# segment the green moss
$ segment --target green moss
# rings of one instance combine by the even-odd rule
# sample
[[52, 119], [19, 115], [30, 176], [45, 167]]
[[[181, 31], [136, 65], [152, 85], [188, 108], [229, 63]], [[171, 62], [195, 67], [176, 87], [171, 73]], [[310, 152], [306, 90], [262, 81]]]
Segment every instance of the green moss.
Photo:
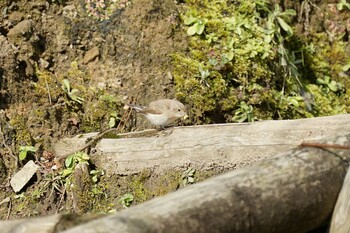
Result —
[[[327, 32], [311, 34], [306, 38], [302, 35], [293, 35], [291, 16], [296, 13], [287, 9], [283, 12], [280, 7], [267, 3], [252, 1], [239, 1], [234, 4], [229, 2], [221, 1], [199, 1], [194, 0], [186, 2], [181, 13], [185, 30], [193, 26], [191, 22], [206, 19], [205, 29], [201, 32], [189, 37], [188, 52], [173, 54], [174, 62], [174, 75], [178, 99], [191, 104], [192, 120], [196, 123], [208, 123], [221, 121], [230, 122], [236, 111], [240, 109], [242, 101], [253, 107], [253, 113], [257, 119], [289, 119], [327, 115], [330, 111], [318, 111], [322, 108], [333, 108], [335, 104], [339, 104], [333, 113], [343, 112], [343, 107], [349, 99], [345, 92], [339, 93], [335, 96], [325, 95], [322, 101], [319, 97], [314, 99], [316, 108], [310, 108], [306, 96], [313, 93], [307, 89], [307, 84], [316, 84], [317, 78], [328, 75], [348, 89], [348, 78], [339, 77], [340, 69], [349, 62], [349, 55], [345, 52], [347, 43], [336, 39], [329, 44]], [[334, 102], [334, 97], [339, 99]], [[284, 24], [279, 23], [283, 20]]]
[[141, 171], [141, 173], [132, 177], [132, 180], [129, 185], [130, 189], [131, 189], [134, 196], [135, 200], [136, 203], [140, 203], [144, 202], [152, 197], [152, 195], [151, 191], [147, 188], [146, 189], [145, 183], [149, 178], [151, 174], [151, 172], [149, 169], [145, 169]]
[[[87, 88], [85, 83], [90, 81], [89, 75], [84, 71], [80, 69], [76, 61], [71, 63], [71, 67], [63, 76], [56, 76], [49, 72], [37, 70], [38, 81], [33, 84], [36, 92], [38, 107], [34, 111], [35, 116], [38, 117], [38, 121], [46, 120], [49, 118], [51, 123], [66, 121], [78, 125], [81, 131], [86, 132], [96, 131], [107, 128], [110, 116], [119, 116], [122, 108], [121, 101], [115, 93], [110, 93], [104, 90], [92, 87]], [[78, 91], [74, 94], [85, 101], [80, 102], [73, 100], [62, 88], [62, 83], [64, 79], [68, 80], [71, 89], [75, 89]], [[52, 107], [47, 112], [47, 108], [41, 106], [51, 105]]]
[[15, 143], [17, 146], [34, 145], [35, 143], [30, 130], [27, 125], [28, 118], [24, 115], [19, 114], [12, 116], [9, 122], [11, 126], [15, 128], [15, 135], [14, 135], [16, 140]]
[[161, 196], [166, 194], [177, 190], [180, 186], [181, 173], [178, 171], [170, 170], [168, 171], [167, 171], [159, 177], [159, 179], [157, 183], [157, 186], [152, 189], [152, 195], [157, 196]]

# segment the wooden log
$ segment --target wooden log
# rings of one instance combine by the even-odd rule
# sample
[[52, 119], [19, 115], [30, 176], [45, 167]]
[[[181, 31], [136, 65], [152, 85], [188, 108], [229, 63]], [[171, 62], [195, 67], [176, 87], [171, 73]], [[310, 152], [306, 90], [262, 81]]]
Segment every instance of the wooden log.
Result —
[[[183, 189], [165, 196], [156, 198], [148, 202], [121, 212], [117, 214], [81, 225], [64, 232], [67, 233], [94, 233], [99, 232], [110, 233], [114, 232], [123, 233], [160, 232], [175, 233], [191, 232], [212, 233], [237, 232], [241, 233], [250, 232], [269, 233], [280, 232], [306, 232], [316, 228], [329, 221], [333, 209], [349, 164], [344, 158], [350, 158], [350, 151], [314, 148], [298, 148], [274, 157], [257, 162], [251, 166], [235, 170], [200, 183], [192, 185]], [[350, 144], [350, 134], [345, 136], [325, 141], [330, 144]]]
[[32, 233], [49, 233], [54, 232], [55, 228], [62, 218], [60, 215], [54, 215], [49, 217], [41, 218], [37, 218], [25, 219], [6, 221], [0, 221], [0, 228], [2, 233], [11, 233], [15, 232]]
[[88, 222], [94, 220], [106, 215], [86, 215], [82, 216], [77, 214], [54, 214], [56, 215], [36, 217], [24, 219], [4, 221], [0, 221], [0, 232], [3, 233], [46, 233], [61, 232], [83, 223]]
[[333, 212], [333, 216], [331, 222], [330, 233], [349, 233], [350, 231], [350, 169], [348, 169], [348, 171], [344, 180], [344, 182], [337, 201], [336, 204], [335, 208]]
[[[135, 138], [103, 139], [96, 144], [96, 152], [92, 157], [96, 165], [111, 174], [127, 175], [139, 172], [144, 169], [150, 169], [157, 173], [170, 169], [182, 170], [190, 165], [193, 169], [202, 170], [212, 170], [216, 168], [224, 168], [228, 170], [243, 167], [257, 161], [288, 150], [298, 145], [304, 141], [318, 140], [327, 137], [332, 137], [350, 132], [350, 114], [308, 119], [273, 121], [265, 121], [250, 123], [189, 126], [170, 129], [160, 133], [157, 137]], [[56, 147], [57, 152], [62, 148], [66, 148], [67, 146]], [[73, 142], [70, 144], [78, 144]]]

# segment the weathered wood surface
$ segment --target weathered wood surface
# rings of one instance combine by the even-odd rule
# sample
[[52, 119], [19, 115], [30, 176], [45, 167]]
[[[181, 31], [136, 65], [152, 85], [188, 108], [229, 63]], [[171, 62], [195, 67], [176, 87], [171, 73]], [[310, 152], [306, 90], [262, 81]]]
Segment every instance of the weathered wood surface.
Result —
[[[107, 139], [103, 139], [97, 143], [96, 152], [93, 156], [94, 162], [109, 173], [125, 175], [139, 172], [147, 167], [155, 172], [170, 169], [182, 169], [189, 166], [201, 170], [209, 170], [217, 168], [229, 169], [243, 167], [251, 163], [290, 149], [305, 141], [318, 140], [322, 138], [349, 133], [350, 129], [350, 115], [338, 115], [334, 116], [307, 119], [276, 121], [264, 121], [252, 123], [208, 125], [200, 126], [189, 126], [170, 129], [161, 133], [156, 137]], [[67, 148], [65, 144], [56, 148], [57, 153], [62, 148]], [[78, 145], [73, 139], [71, 144]]]
[[7, 221], [0, 221], [0, 232], [3, 233], [13, 233], [17, 232], [26, 233], [52, 233], [55, 228], [60, 221], [62, 217], [59, 215], [53, 215], [55, 216], [51, 216], [43, 218], [38, 218], [26, 219]]
[[345, 178], [344, 181], [343, 186], [339, 195], [335, 208], [333, 212], [333, 216], [331, 222], [330, 233], [349, 233], [350, 231], [350, 168], [349, 168]]
[[59, 233], [71, 228], [77, 225], [82, 224], [89, 221], [98, 219], [103, 215], [88, 215], [82, 216], [74, 214], [57, 214], [55, 215], [47, 216], [16, 220], [4, 221], [0, 221], [0, 232], [3, 233]]
[[[313, 148], [299, 148], [274, 157], [260, 161], [251, 166], [235, 170], [200, 183], [192, 185], [183, 189], [165, 196], [156, 198], [148, 202], [121, 212], [115, 215], [87, 223], [64, 232], [67, 233], [95, 233], [99, 232], [110, 233], [114, 232], [123, 233], [160, 232], [175, 233], [191, 232], [212, 233], [237, 232], [241, 233], [250, 232], [269, 233], [280, 232], [286, 233], [293, 232], [307, 232], [320, 226], [329, 220], [343, 182], [349, 164], [344, 159], [350, 157], [350, 150], [329, 150]], [[327, 143], [334, 144], [350, 145], [350, 133], [349, 135], [326, 141]]]

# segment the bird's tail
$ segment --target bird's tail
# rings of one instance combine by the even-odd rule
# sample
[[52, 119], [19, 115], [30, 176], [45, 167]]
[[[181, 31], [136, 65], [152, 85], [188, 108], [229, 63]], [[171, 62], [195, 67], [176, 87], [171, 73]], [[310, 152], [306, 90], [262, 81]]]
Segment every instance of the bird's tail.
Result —
[[140, 105], [127, 104], [127, 106], [133, 109], [137, 112], [139, 112], [143, 110], [144, 110], [145, 107], [139, 106]]

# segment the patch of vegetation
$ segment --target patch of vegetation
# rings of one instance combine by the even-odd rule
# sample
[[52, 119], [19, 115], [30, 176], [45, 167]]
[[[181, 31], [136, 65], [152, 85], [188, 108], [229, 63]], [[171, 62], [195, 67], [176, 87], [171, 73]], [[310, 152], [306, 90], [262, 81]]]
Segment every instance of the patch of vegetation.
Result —
[[[96, 131], [108, 126], [111, 117], [114, 117], [114, 127], [118, 121], [121, 114], [122, 106], [121, 101], [117, 95], [109, 93], [104, 90], [93, 87], [87, 87], [85, 84], [89, 79], [88, 75], [83, 71], [79, 69], [77, 62], [72, 62], [70, 70], [62, 77], [56, 77], [49, 73], [37, 70], [38, 80], [34, 85], [41, 102], [47, 102], [41, 104], [51, 104], [56, 111], [52, 112], [57, 116], [57, 111], [61, 112], [62, 116], [60, 118], [67, 121], [67, 123], [77, 127], [84, 132]], [[48, 95], [49, 99], [41, 97]], [[38, 108], [36, 112], [40, 113]]]
[[[312, 50], [309, 41], [298, 38], [293, 29], [293, 21], [296, 11], [289, 9], [284, 10], [278, 5], [273, 5], [267, 1], [207, 1], [187, 0], [181, 15], [189, 38], [189, 53], [173, 53], [175, 69], [174, 74], [178, 98], [191, 104], [192, 120], [197, 123], [252, 121], [258, 119], [290, 119], [343, 113], [350, 95], [342, 90], [350, 87], [345, 80], [337, 77], [341, 67], [332, 66], [341, 57], [350, 57], [344, 53], [344, 48], [338, 50], [341, 54], [337, 54], [336, 50], [330, 50], [328, 56], [323, 52]], [[321, 62], [322, 66], [334, 67], [332, 71], [325, 72], [315, 68], [315, 62]], [[315, 77], [311, 74], [320, 71], [322, 77]], [[334, 42], [334, 47], [338, 47], [341, 43]], [[331, 81], [327, 84], [326, 75]], [[329, 92], [321, 91], [328, 88]], [[326, 80], [322, 84], [319, 80]], [[343, 59], [342, 66], [346, 64]], [[330, 59], [337, 56], [335, 60]]]
[[[6, 123], [12, 138], [17, 140], [9, 141], [6, 153], [12, 154], [13, 159], [8, 166], [15, 171], [18, 170], [18, 165], [22, 165], [27, 161], [31, 159], [35, 160], [40, 167], [40, 176], [34, 186], [29, 185], [17, 199], [13, 199], [14, 205], [18, 205], [14, 210], [14, 214], [18, 216], [27, 211], [36, 214], [55, 212], [62, 209], [64, 204], [72, 201], [70, 192], [82, 193], [77, 206], [81, 211], [92, 210], [93, 205], [83, 203], [95, 203], [95, 199], [101, 203], [96, 209], [105, 212], [115, 208], [115, 203], [111, 208], [111, 200], [106, 201], [106, 188], [99, 183], [104, 172], [92, 166], [88, 156], [82, 152], [68, 156], [62, 169], [56, 166], [53, 160], [55, 156], [51, 151], [51, 142], [53, 137], [83, 132], [97, 131], [118, 125], [122, 109], [122, 103], [115, 93], [85, 85], [90, 81], [90, 76], [73, 61], [68, 71], [64, 75], [59, 76], [44, 70], [36, 69], [36, 81], [31, 82], [32, 90], [28, 96], [28, 101], [33, 104], [20, 103], [14, 112], [9, 111], [7, 115], [8, 119]], [[79, 187], [75, 184], [75, 191], [70, 188], [76, 177], [75, 172], [77, 164], [86, 164], [90, 171], [84, 176], [88, 181], [86, 186]], [[72, 204], [68, 204], [65, 210], [72, 211]], [[20, 205], [19, 202], [30, 203], [30, 205]], [[113, 126], [110, 122], [113, 117]], [[28, 211], [29, 207], [33, 211]]]
[[19, 149], [19, 159], [22, 160], [26, 159], [27, 158], [27, 154], [30, 153], [35, 153], [37, 150], [38, 149], [33, 146], [20, 146]]
[[119, 203], [125, 208], [126, 208], [130, 207], [133, 201], [134, 201], [134, 197], [131, 193], [127, 193], [125, 194], [119, 199]]
[[188, 184], [192, 184], [195, 183], [195, 179], [194, 176], [196, 172], [196, 170], [192, 168], [188, 168], [187, 170], [183, 172], [181, 178], [184, 186]]

